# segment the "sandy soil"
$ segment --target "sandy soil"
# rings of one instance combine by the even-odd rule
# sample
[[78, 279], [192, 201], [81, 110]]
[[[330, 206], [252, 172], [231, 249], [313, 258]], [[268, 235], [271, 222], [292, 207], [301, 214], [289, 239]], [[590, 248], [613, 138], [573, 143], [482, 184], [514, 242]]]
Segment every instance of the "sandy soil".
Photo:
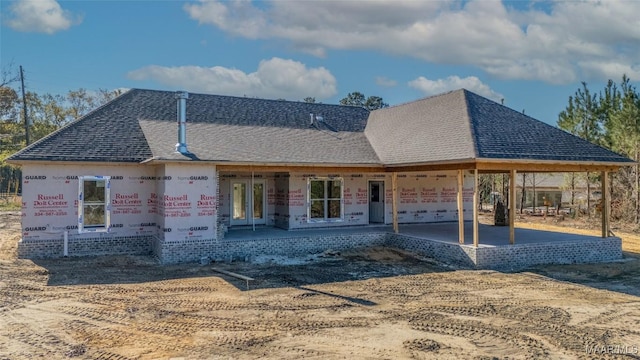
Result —
[[[35, 261], [16, 259], [15, 252], [20, 230], [18, 213], [5, 213], [0, 216], [0, 359], [226, 359], [230, 358], [315, 359], [601, 359], [640, 358], [640, 262], [636, 253], [640, 240], [625, 237], [626, 260], [611, 264], [538, 267], [527, 272], [507, 273], [456, 269], [394, 249], [377, 248], [314, 259], [303, 265], [224, 263], [160, 267], [151, 258], [128, 256], [60, 259]], [[245, 282], [216, 272], [216, 267], [256, 278], [247, 291]]]

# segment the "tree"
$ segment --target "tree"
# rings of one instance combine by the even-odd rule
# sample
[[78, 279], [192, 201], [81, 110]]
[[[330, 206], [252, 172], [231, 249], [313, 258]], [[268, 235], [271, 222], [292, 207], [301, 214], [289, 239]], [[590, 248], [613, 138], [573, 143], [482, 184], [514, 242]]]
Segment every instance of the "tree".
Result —
[[0, 72], [0, 87], [7, 87], [20, 79], [20, 77], [18, 73], [14, 68], [14, 67], [13, 63], [10, 63], [7, 67], [2, 69]]
[[91, 110], [97, 107], [96, 99], [89, 93], [83, 88], [73, 91], [69, 91], [67, 94], [67, 100], [70, 104], [69, 111], [70, 116], [75, 120], [78, 119]]
[[123, 94], [123, 91], [119, 89], [113, 90], [111, 90], [100, 88], [99, 87], [97, 95], [95, 97], [95, 102], [97, 106], [101, 106], [121, 95]]
[[366, 99], [364, 107], [370, 110], [374, 110], [389, 107], [389, 105], [388, 104], [384, 102], [382, 98], [377, 96], [371, 96]]
[[621, 85], [621, 93], [618, 94], [617, 106], [611, 111], [607, 122], [608, 138], [612, 149], [625, 155], [633, 159], [636, 163], [633, 168], [620, 169], [621, 180], [631, 192], [627, 191], [625, 199], [631, 198], [634, 199], [635, 205], [633, 211], [634, 222], [640, 222], [640, 168], [638, 164], [640, 160], [640, 96], [634, 87], [630, 85], [627, 78], [623, 76], [623, 81]]
[[349, 93], [346, 97], [340, 100], [340, 104], [344, 105], [364, 107], [368, 110], [374, 110], [388, 107], [389, 105], [383, 101], [382, 97], [375, 96], [371, 96], [366, 98], [364, 94], [356, 91], [356, 92]]
[[[569, 103], [566, 109], [559, 114], [558, 125], [561, 129], [595, 144], [603, 144], [602, 110], [596, 94], [591, 94], [587, 86], [587, 82], [582, 82], [582, 88], [577, 90], [574, 96], [569, 96]], [[587, 193], [587, 214], [590, 214], [591, 203], [590, 199], [592, 178], [588, 172], [586, 173]]]
[[316, 101], [315, 97], [307, 97], [303, 99], [303, 102], [308, 103], [316, 103]]
[[[610, 79], [602, 91], [597, 95], [590, 92], [585, 83], [569, 100], [567, 108], [559, 114], [558, 126], [563, 129], [586, 140], [601, 145], [635, 160], [636, 164], [630, 167], [622, 167], [612, 179], [610, 198], [612, 202], [612, 218], [640, 223], [640, 166], [638, 162], [640, 158], [640, 95], [627, 76], [623, 74], [622, 81], [618, 84]], [[590, 195], [590, 183], [599, 179], [597, 175], [587, 174], [587, 191]], [[572, 184], [571, 188], [575, 190], [576, 175], [572, 174], [568, 179]], [[588, 196], [586, 205], [590, 206], [590, 197]]]
[[19, 100], [18, 94], [15, 90], [10, 87], [6, 86], [0, 86], [0, 121], [12, 121], [16, 119], [17, 115], [18, 108], [17, 104]]

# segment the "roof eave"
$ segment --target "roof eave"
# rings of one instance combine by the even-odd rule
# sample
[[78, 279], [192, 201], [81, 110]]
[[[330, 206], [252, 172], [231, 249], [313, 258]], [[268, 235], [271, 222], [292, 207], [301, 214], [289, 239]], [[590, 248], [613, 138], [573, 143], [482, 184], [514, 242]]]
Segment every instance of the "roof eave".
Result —
[[619, 168], [636, 164], [634, 161], [598, 161], [590, 160], [586, 161], [550, 159], [552, 160], [524, 159], [508, 159], [486, 158], [476, 159], [476, 167], [480, 170], [494, 170], [498, 171], [503, 170], [515, 170], [523, 172], [570, 172], [593, 171], [617, 171]]
[[26, 165], [34, 165], [38, 164], [45, 165], [69, 165], [88, 164], [103, 165], [107, 164], [128, 165], [134, 166], [142, 164], [140, 161], [133, 161], [111, 160], [96, 160], [92, 161], [86, 160], [57, 160], [35, 159], [21, 159], [17, 160], [13, 159], [9, 159], [5, 160], [5, 164], [6, 163], [19, 166]]

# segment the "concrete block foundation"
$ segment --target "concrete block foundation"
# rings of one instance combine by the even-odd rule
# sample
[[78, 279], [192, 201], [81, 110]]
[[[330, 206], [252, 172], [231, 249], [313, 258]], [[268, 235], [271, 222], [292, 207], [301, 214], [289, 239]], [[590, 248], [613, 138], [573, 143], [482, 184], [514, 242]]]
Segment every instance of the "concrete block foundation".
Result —
[[567, 264], [608, 262], [622, 259], [621, 239], [616, 237], [600, 238], [586, 237], [582, 240], [570, 241], [521, 244], [494, 246], [481, 245], [478, 247], [434, 240], [399, 234], [391, 234], [387, 246], [394, 246], [428, 256], [443, 262], [471, 268], [515, 271], [542, 264]]
[[[339, 233], [289, 234], [284, 236], [270, 237], [266, 233], [264, 238], [230, 239], [220, 239], [162, 240], [154, 236], [145, 236], [74, 238], [69, 238], [69, 256], [128, 254], [137, 255], [153, 255], [163, 264], [198, 262], [205, 256], [214, 261], [243, 260], [259, 255], [283, 255], [292, 256], [319, 253], [329, 249], [341, 251], [348, 249], [376, 246], [385, 246], [403, 249], [433, 258], [444, 263], [453, 264], [467, 268], [515, 271], [542, 264], [564, 264], [606, 262], [622, 259], [621, 239], [616, 237], [603, 238], [589, 237], [567, 241], [531, 243], [499, 246], [487, 245], [474, 246], [445, 241], [432, 240], [416, 236], [380, 231], [363, 231], [361, 232]], [[63, 240], [29, 240], [20, 240], [18, 248], [18, 256], [22, 258], [54, 258], [63, 256]]]
[[[100, 237], [82, 238], [69, 237], [68, 242], [68, 256], [113, 255], [127, 254], [132, 255], [151, 255], [153, 236], [125, 236], [121, 237], [99, 236]], [[56, 258], [63, 257], [64, 242], [62, 237], [59, 239], [51, 239], [41, 240], [37, 239], [21, 240], [18, 244], [18, 257], [35, 259], [40, 258]]]

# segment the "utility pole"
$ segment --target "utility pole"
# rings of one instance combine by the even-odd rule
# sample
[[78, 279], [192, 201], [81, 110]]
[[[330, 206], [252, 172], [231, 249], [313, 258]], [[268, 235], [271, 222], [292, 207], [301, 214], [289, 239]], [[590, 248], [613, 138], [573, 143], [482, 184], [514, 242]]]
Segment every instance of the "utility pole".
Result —
[[21, 65], [20, 66], [20, 75], [21, 81], [22, 95], [23, 105], [24, 123], [25, 129], [26, 145], [27, 147], [30, 143], [29, 130], [29, 123], [27, 113], [27, 106], [25, 92], [24, 80], [23, 69]]

